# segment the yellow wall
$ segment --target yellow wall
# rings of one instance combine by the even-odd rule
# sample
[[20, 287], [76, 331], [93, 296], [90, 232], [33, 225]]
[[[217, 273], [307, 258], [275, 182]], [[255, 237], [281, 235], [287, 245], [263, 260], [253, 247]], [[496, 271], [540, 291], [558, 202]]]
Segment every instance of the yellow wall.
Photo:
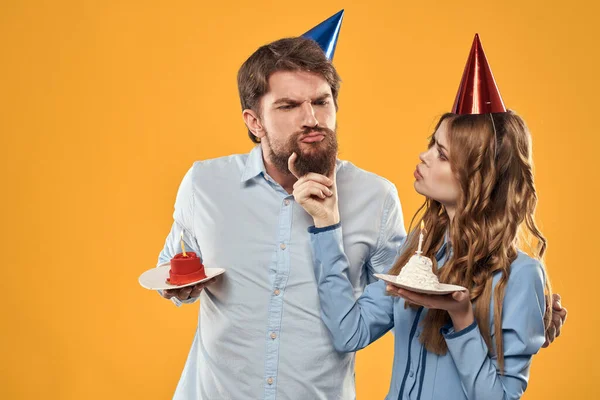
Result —
[[[551, 4], [547, 1], [472, 2], [336, 1], [271, 2], [257, 0], [244, 3], [188, 1], [2, 1], [0, 7], [0, 148], [2, 249], [0, 371], [0, 397], [4, 399], [45, 399], [170, 398], [177, 382], [194, 333], [198, 304], [180, 309], [137, 285], [138, 274], [153, 266], [169, 229], [174, 198], [180, 179], [194, 160], [248, 151], [251, 147], [241, 120], [235, 80], [237, 68], [257, 46], [280, 37], [300, 34], [344, 7], [346, 13], [335, 61], [343, 80], [338, 117], [342, 158], [391, 179], [397, 185], [407, 220], [422, 200], [412, 189], [412, 171], [436, 117], [451, 108], [474, 33], [478, 31], [507, 105], [522, 114], [532, 129], [540, 202], [538, 220], [549, 241], [547, 263], [555, 287], [571, 313], [562, 337], [535, 357], [527, 399], [590, 399], [600, 395], [598, 387], [600, 350], [593, 345], [598, 327], [597, 293], [598, 167], [600, 141], [596, 119], [599, 109], [598, 3], [579, 0]], [[393, 337], [389, 335], [358, 355], [357, 370], [358, 399], [381, 399], [389, 388]]]

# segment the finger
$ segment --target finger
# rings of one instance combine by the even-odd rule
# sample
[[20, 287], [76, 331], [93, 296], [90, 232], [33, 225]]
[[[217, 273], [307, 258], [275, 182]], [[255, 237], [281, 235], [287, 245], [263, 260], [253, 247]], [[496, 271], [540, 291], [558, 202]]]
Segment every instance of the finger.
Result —
[[300, 174], [297, 171], [294, 164], [297, 158], [297, 156], [295, 152], [294, 151], [288, 159], [288, 168], [289, 170], [292, 174], [294, 176], [298, 179], [300, 178]]
[[397, 291], [397, 288], [392, 285], [388, 284], [386, 286], [386, 292], [387, 294], [392, 296], [399, 297], [399, 295]]
[[419, 301], [414, 299], [409, 296], [401, 295], [398, 296], [402, 298], [409, 303], [417, 306], [421, 306], [426, 308], [430, 308], [429, 306]]
[[294, 198], [295, 196], [297, 202], [301, 204], [312, 197], [313, 196], [318, 197], [322, 199], [324, 199], [328, 197], [322, 190], [316, 187], [310, 186], [311, 187], [306, 187], [298, 192], [298, 198], [296, 195], [296, 190], [294, 193]]
[[301, 190], [307, 187], [317, 187], [321, 189], [325, 192], [329, 192], [329, 193], [333, 194], [329, 186], [325, 185], [320, 182], [315, 181], [311, 180], [304, 180], [304, 178], [301, 178], [294, 186], [294, 190]]
[[405, 289], [402, 289], [402, 288], [398, 290], [400, 294], [404, 296], [408, 296], [414, 299], [425, 300], [426, 300], [427, 296], [422, 294]]
[[452, 298], [456, 301], [460, 302], [464, 300], [465, 300], [465, 298], [469, 296], [468, 292], [464, 291], [456, 291], [452, 293]]
[[558, 327], [562, 326], [562, 319], [559, 313], [553, 313], [552, 317], [552, 321], [554, 325], [558, 328]]
[[190, 297], [199, 297], [201, 293], [206, 286], [210, 285], [215, 282], [218, 277], [213, 277], [207, 281], [194, 285], [192, 290], [190, 294]]
[[166, 290], [162, 291], [162, 296], [167, 299], [171, 299], [174, 295], [175, 297], [175, 290]]
[[306, 188], [307, 187], [315, 187], [320, 189], [324, 193], [329, 196], [330, 196], [334, 193], [329, 189], [329, 187], [318, 182], [313, 181], [309, 180], [295, 187], [294, 190], [296, 190], [300, 191]]
[[313, 181], [321, 184], [327, 187], [331, 186], [334, 182], [329, 178], [324, 175], [319, 174], [311, 172], [299, 178], [297, 182], [295, 183], [293, 187], [294, 189], [303, 184], [306, 182]]
[[555, 338], [556, 332], [554, 325], [551, 324], [547, 330], [546, 333], [546, 340], [548, 343], [548, 345], [552, 343], [553, 342]]
[[553, 301], [554, 303], [559, 302], [559, 303], [561, 302], [561, 298], [560, 294], [556, 293], [553, 293]]
[[392, 295], [396, 297], [402, 297], [399, 292], [400, 290], [399, 288], [393, 285], [389, 284], [387, 284], [386, 289], [387, 292]]
[[194, 285], [192, 291], [191, 291], [189, 296], [192, 298], [199, 297], [205, 285], [202, 283], [200, 284]]
[[294, 190], [293, 194], [295, 201], [301, 205], [303, 205], [309, 200], [310, 200], [312, 195], [319, 197], [323, 199], [326, 197], [320, 190], [313, 193], [310, 187], [306, 187], [302, 190]]
[[551, 342], [553, 341], [556, 335], [556, 328], [554, 324], [551, 324], [548, 328], [546, 332], [546, 338]]
[[552, 306], [553, 309], [558, 311], [562, 309], [562, 306], [560, 296], [553, 295], [553, 299]]
[[331, 189], [334, 194], [337, 193], [337, 175], [336, 166], [334, 165], [333, 171], [328, 174], [327, 177], [330, 179], [331, 183], [331, 184], [327, 186]]
[[553, 303], [552, 307], [553, 311], [554, 312], [558, 312], [562, 310], [563, 308], [561, 304], [560, 305], [560, 301], [559, 303]]
[[399, 296], [400, 294], [399, 292], [401, 289], [391, 284], [387, 284], [386, 287], [386, 291], [387, 291], [391, 294], [396, 295], [394, 296]]
[[553, 314], [561, 312], [563, 309], [562, 304], [561, 306], [560, 302], [553, 302], [552, 307], [552, 312]]
[[559, 315], [553, 316], [552, 321], [552, 322], [554, 329], [555, 337], [561, 336], [560, 335], [562, 324], [562, 320]]
[[563, 324], [564, 324], [567, 318], [568, 312], [566, 308], [564, 308], [560, 311], [559, 312], [559, 316], [560, 314]]
[[192, 287], [186, 287], [181, 289], [180, 289], [178, 294], [177, 296], [179, 300], [187, 300], [189, 297], [192, 290]]
[[562, 324], [563, 323], [566, 321], [567, 313], [568, 313], [566, 308], [562, 308], [562, 307], [558, 309], [554, 308], [553, 307], [552, 314], [552, 318], [556, 318], [554, 317], [560, 318]]
[[407, 304], [411, 304], [417, 306], [421, 306], [426, 307], [425, 305], [421, 303], [417, 300], [413, 299], [410, 294], [406, 294], [406, 292], [402, 292], [403, 294], [400, 293], [402, 289], [394, 288], [393, 288], [391, 293], [394, 296], [402, 298]]
[[424, 307], [431, 308], [429, 305], [428, 298], [426, 295], [423, 295], [403, 289], [399, 289], [399, 295], [410, 301], [411, 303], [424, 306]]
[[210, 285], [214, 283], [215, 283], [221, 279], [222, 279], [222, 275], [219, 275], [212, 278], [206, 282], [205, 281], [205, 286]]

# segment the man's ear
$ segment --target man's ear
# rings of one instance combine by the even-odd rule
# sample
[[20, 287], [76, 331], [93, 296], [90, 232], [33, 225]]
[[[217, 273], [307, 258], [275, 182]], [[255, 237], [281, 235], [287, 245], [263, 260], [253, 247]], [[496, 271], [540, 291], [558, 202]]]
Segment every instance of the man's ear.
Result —
[[261, 139], [267, 134], [263, 127], [259, 117], [253, 110], [249, 109], [243, 109], [242, 116], [247, 127], [252, 133], [252, 134]]

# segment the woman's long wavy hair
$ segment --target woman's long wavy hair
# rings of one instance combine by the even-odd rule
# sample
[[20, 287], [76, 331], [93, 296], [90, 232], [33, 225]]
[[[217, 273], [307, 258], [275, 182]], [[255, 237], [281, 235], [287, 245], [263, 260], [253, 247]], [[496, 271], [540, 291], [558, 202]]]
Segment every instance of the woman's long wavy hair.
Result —
[[[523, 120], [515, 112], [473, 115], [444, 114], [436, 125], [436, 131], [444, 120], [448, 122], [449, 163], [460, 188], [454, 218], [451, 223], [443, 205], [429, 197], [412, 219], [409, 236], [402, 253], [389, 274], [398, 274], [418, 248], [418, 229], [412, 230], [423, 221], [427, 232], [423, 247], [423, 253], [434, 261], [434, 271], [439, 277], [440, 282], [464, 286], [470, 290], [471, 300], [475, 305], [474, 313], [481, 333], [491, 354], [496, 354], [500, 371], [504, 370], [502, 323], [494, 323], [495, 350], [490, 329], [490, 302], [493, 294], [493, 319], [501, 322], [503, 301], [511, 264], [516, 259], [518, 244], [527, 244], [531, 255], [542, 261], [546, 248], [546, 240], [536, 225], [534, 218], [537, 196], [533, 178], [530, 134]], [[440, 332], [440, 328], [451, 320], [445, 310], [429, 310], [423, 321], [424, 326], [420, 339], [428, 351], [441, 355], [447, 353], [447, 345]], [[452, 257], [438, 270], [435, 255], [442, 245], [447, 231], [452, 248]], [[544, 322], [547, 329], [551, 319], [551, 287], [546, 274], [546, 308]], [[495, 274], [501, 274], [497, 285], [493, 288], [492, 279]]]

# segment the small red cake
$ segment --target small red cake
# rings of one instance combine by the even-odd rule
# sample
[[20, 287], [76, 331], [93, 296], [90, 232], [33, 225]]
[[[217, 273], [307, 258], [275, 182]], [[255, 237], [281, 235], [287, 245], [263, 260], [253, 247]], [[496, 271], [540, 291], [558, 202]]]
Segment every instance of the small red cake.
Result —
[[175, 255], [170, 261], [171, 268], [169, 272], [169, 278], [166, 280], [168, 284], [179, 286], [206, 278], [205, 270], [203, 264], [194, 252], [186, 252], [186, 256], [181, 253]]

